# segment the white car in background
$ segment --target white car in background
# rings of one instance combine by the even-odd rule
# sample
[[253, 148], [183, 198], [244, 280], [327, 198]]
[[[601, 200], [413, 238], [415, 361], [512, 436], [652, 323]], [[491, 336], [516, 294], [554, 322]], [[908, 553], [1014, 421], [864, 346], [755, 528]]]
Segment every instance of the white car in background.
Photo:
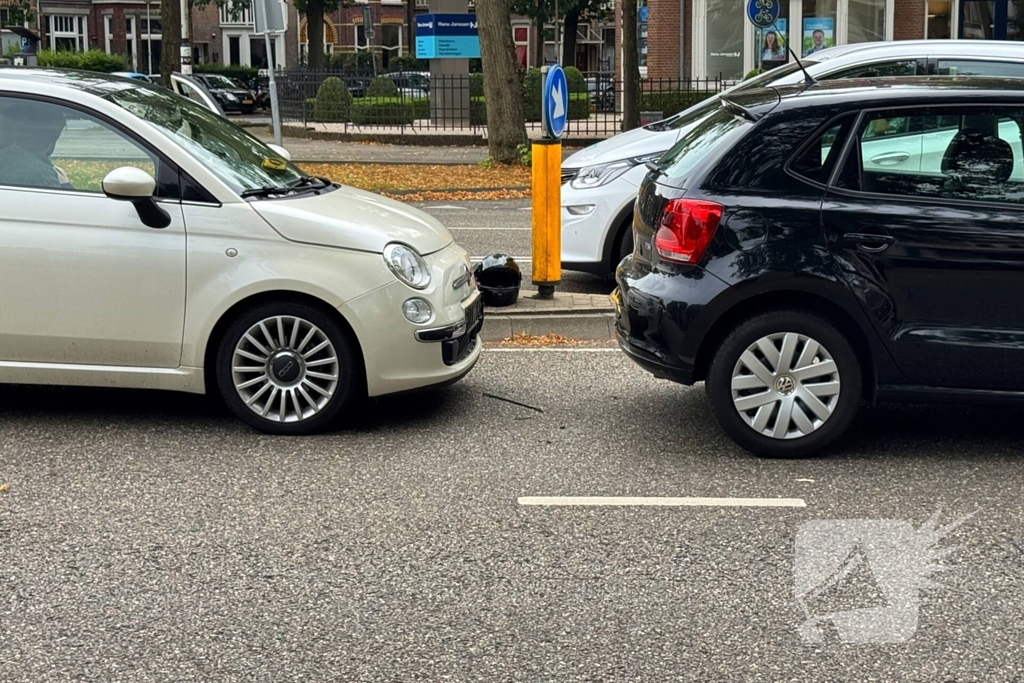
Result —
[[0, 330], [0, 383], [76, 385], [220, 393], [231, 410], [246, 423], [267, 433], [300, 434], [321, 429], [362, 398], [455, 382], [471, 370], [481, 353], [482, 300], [472, 276], [470, 258], [438, 220], [413, 207], [307, 175], [289, 162], [286, 150], [265, 144], [201, 105], [161, 88], [122, 78], [60, 70], [0, 69]]
[[[561, 219], [562, 268], [610, 276], [621, 259], [632, 251], [632, 224], [633, 206], [639, 187], [647, 173], [646, 162], [659, 159], [715, 100], [716, 96], [667, 119], [616, 136], [586, 148], [567, 158], [562, 164]], [[817, 53], [802, 62], [811, 77], [819, 80], [884, 76], [933, 75], [976, 75], [1024, 78], [1024, 44], [1007, 41], [920, 40], [910, 41], [864, 43], [834, 47]], [[790, 63], [727, 89], [723, 93], [772, 85], [797, 84], [806, 78], [796, 63]], [[884, 166], [895, 162], [890, 159], [881, 161]]]

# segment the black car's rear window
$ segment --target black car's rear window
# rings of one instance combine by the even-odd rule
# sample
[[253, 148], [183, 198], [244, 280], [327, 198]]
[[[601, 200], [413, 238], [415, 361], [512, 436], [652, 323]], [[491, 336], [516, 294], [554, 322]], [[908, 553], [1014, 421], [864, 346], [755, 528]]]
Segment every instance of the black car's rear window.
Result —
[[684, 132], [678, 141], [666, 154], [659, 163], [665, 179], [672, 181], [684, 180], [697, 165], [717, 150], [722, 150], [732, 146], [754, 123], [731, 111], [720, 103], [692, 128]]

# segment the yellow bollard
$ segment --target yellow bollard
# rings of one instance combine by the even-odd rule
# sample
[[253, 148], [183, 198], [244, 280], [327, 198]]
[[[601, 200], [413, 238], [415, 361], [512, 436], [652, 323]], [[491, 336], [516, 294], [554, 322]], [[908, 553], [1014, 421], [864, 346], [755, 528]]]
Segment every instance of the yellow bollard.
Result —
[[538, 286], [540, 299], [549, 299], [553, 297], [556, 284], [560, 284], [561, 270], [561, 251], [560, 247], [561, 227], [560, 222], [561, 154], [561, 144], [559, 140], [541, 139], [532, 143], [532, 283]]

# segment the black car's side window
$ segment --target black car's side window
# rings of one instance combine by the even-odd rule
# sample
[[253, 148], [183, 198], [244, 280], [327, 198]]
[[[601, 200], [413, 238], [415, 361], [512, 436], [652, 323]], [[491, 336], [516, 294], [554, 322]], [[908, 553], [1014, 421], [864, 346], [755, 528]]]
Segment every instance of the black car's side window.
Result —
[[848, 132], [852, 127], [855, 117], [851, 114], [827, 127], [824, 131], [819, 133], [793, 160], [790, 166], [791, 171], [804, 178], [820, 184], [826, 184], [838, 159]]
[[[1022, 140], [1024, 108], [961, 107], [871, 112], [864, 117], [856, 133], [854, 147], [837, 185], [848, 189], [880, 194], [914, 197], [1024, 204], [1024, 160], [1022, 156]], [[909, 130], [918, 132], [893, 136], [878, 133], [894, 120], [905, 122]]]

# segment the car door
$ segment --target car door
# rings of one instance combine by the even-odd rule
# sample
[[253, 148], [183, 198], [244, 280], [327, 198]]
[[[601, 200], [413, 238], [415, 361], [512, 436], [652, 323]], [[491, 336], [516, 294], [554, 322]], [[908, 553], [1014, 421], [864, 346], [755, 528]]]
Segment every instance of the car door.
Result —
[[224, 110], [205, 86], [199, 80], [174, 72], [171, 76], [171, 86], [175, 93], [192, 100], [220, 115], [225, 116]]
[[[7, 144], [0, 152], [0, 353], [0, 361], [175, 368], [180, 362], [185, 301], [186, 238], [180, 202], [176, 201], [177, 173], [140, 141], [106, 120], [81, 109], [52, 102], [0, 95], [0, 128]], [[132, 203], [106, 197], [100, 187], [107, 172], [123, 166], [138, 166], [156, 178], [174, 178], [158, 186], [157, 196], [168, 197], [161, 205], [171, 216], [171, 225], [159, 230], [145, 226]]]
[[[823, 228], [836, 263], [906, 377], [914, 384], [973, 389], [1024, 390], [1024, 257], [1024, 178], [1013, 142], [1019, 143], [1024, 107], [961, 107], [949, 106], [866, 112], [862, 117], [841, 171], [830, 187], [822, 207]], [[976, 134], [963, 127], [951, 136], [937, 169], [927, 167], [916, 174], [890, 173], [871, 168], [862, 161], [865, 154], [881, 153], [864, 134], [877, 120], [898, 116], [911, 118], [911, 126], [924, 127], [926, 122], [951, 117], [980, 126], [988, 118], [989, 134]]]

